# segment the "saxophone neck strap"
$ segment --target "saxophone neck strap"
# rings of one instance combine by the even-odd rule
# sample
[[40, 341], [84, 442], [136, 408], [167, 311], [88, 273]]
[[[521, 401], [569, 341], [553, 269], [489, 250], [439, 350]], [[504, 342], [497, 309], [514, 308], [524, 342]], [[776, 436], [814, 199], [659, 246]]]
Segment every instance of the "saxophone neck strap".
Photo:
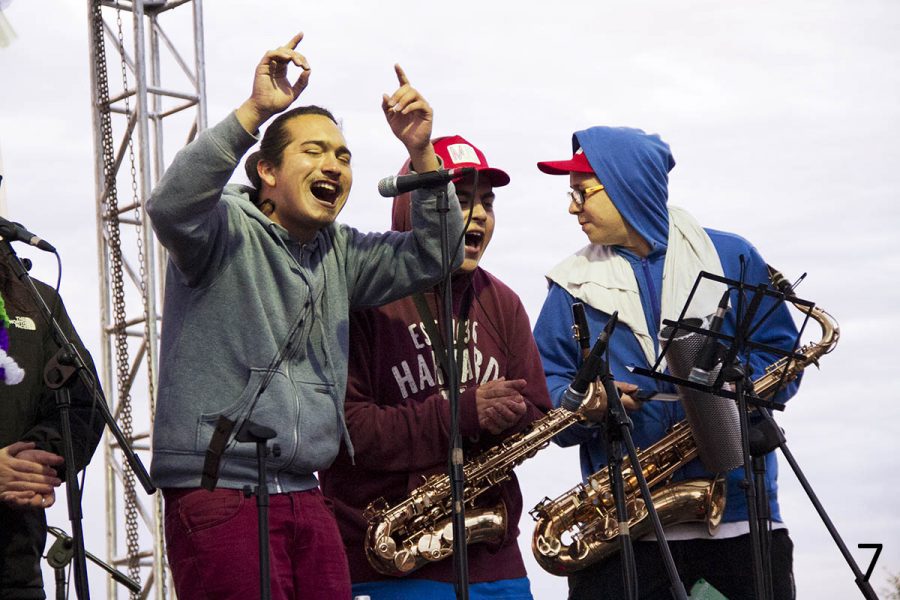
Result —
[[[445, 381], [449, 381], [447, 370], [447, 354], [443, 337], [436, 327], [437, 321], [434, 316], [423, 293], [414, 293], [412, 297], [424, 327], [432, 343], [432, 347], [444, 376]], [[462, 375], [462, 362], [466, 327], [468, 315], [472, 300], [472, 287], [469, 281], [462, 295], [456, 330], [455, 341], [457, 373], [459, 379]]]

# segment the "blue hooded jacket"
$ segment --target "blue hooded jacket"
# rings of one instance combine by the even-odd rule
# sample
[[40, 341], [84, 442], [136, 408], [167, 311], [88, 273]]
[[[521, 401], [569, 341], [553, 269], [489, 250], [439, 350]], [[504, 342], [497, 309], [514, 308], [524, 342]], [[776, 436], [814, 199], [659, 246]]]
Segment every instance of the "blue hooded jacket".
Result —
[[573, 151], [582, 148], [596, 175], [606, 188], [607, 193], [624, 219], [650, 244], [652, 251], [667, 247], [669, 228], [668, 201], [668, 174], [676, 164], [668, 146], [658, 135], [645, 133], [639, 129], [620, 127], [594, 127], [573, 134]]
[[[631, 128], [593, 127], [573, 134], [573, 149], [582, 148], [592, 167], [621, 216], [650, 244], [648, 256], [642, 257], [615, 245], [612, 249], [628, 262], [634, 272], [649, 332], [659, 332], [663, 273], [668, 245], [669, 222], [668, 199], [668, 172], [676, 165], [668, 145], [658, 136]], [[570, 334], [572, 322], [571, 305], [578, 300], [552, 281], [535, 328], [535, 336], [542, 358], [552, 400], [557, 406], [581, 363], [580, 350]], [[735, 234], [706, 229], [718, 254], [725, 277], [739, 281], [743, 264], [745, 282], [750, 284], [769, 283], [767, 264], [750, 243]], [[673, 385], [629, 372], [628, 365], [651, 369], [634, 333], [620, 322], [609, 343], [610, 368], [615, 380], [637, 384], [643, 389], [670, 393], [676, 391]], [[634, 424], [632, 435], [637, 448], [645, 448], [666, 435], [668, 429], [686, 417], [678, 402], [647, 401], [640, 410], [630, 414]], [[584, 478], [605, 467], [607, 462], [603, 426], [575, 425], [559, 435], [555, 441], [564, 446], [580, 444], [582, 474]], [[752, 337], [753, 341], [788, 350], [793, 347], [797, 331], [786, 306], [780, 305]], [[728, 473], [728, 495], [724, 522], [748, 519], [745, 495], [739, 484], [743, 477], [742, 467]], [[773, 520], [781, 521], [777, 499], [777, 464], [771, 452], [767, 458], [767, 484]], [[749, 356], [751, 379], [757, 379], [778, 356], [756, 351]], [[593, 337], [607, 324], [609, 315], [586, 305], [589, 327]], [[711, 477], [697, 459], [682, 468], [675, 478]], [[782, 389], [773, 400], [783, 403], [794, 394], [798, 384], [796, 380]], [[736, 325], [735, 310], [727, 312], [722, 332], [733, 335]], [[765, 300], [757, 315], [765, 314], [774, 301]], [[738, 306], [737, 292], [732, 292], [731, 305]]]

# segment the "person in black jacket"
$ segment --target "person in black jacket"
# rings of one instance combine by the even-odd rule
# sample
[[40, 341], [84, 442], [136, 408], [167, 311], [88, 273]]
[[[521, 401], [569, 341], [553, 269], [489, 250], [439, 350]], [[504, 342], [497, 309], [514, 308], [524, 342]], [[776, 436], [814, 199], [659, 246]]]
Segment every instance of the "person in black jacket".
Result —
[[[44, 510], [55, 503], [55, 490], [64, 480], [64, 463], [58, 411], [54, 392], [44, 385], [43, 368], [59, 349], [49, 326], [37, 309], [25, 286], [14, 274], [7, 252], [0, 246], [0, 339], [0, 349], [0, 405], [0, 599], [44, 599], [40, 560], [46, 541], [46, 519]], [[70, 422], [72, 427], [75, 463], [79, 471], [87, 465], [99, 441], [104, 424], [101, 415], [93, 412], [93, 391], [77, 379], [71, 390]], [[65, 334], [96, 375], [92, 361], [70, 321], [63, 304], [53, 288], [35, 280], [35, 285]]]

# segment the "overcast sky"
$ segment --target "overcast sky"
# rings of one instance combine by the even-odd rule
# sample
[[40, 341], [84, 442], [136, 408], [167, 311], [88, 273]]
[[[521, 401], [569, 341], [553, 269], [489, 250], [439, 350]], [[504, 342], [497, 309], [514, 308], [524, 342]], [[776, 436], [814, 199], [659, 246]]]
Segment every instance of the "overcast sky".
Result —
[[[207, 90], [211, 125], [247, 98], [254, 66], [265, 51], [302, 30], [307, 34], [300, 47], [314, 69], [302, 102], [325, 105], [341, 118], [353, 154], [355, 186], [341, 220], [367, 231], [388, 228], [391, 203], [376, 196], [376, 180], [397, 170], [404, 158], [403, 148], [390, 134], [380, 110], [380, 95], [396, 88], [391, 64], [398, 61], [435, 109], [435, 135], [461, 134], [485, 151], [490, 162], [510, 172], [512, 184], [497, 191], [497, 229], [482, 265], [518, 291], [534, 321], [546, 291], [544, 272], [587, 241], [566, 209], [566, 180], [540, 174], [534, 162], [568, 156], [572, 131], [594, 125], [627, 125], [658, 133], [670, 144], [678, 164], [671, 174], [670, 201], [691, 211], [703, 225], [741, 233], [790, 278], [809, 273], [798, 294], [819, 304], [841, 323], [841, 342], [804, 380], [799, 393], [778, 417], [792, 450], [862, 570], [867, 570], [873, 551], [857, 549], [860, 542], [885, 545], [871, 580], [880, 593], [889, 572], [900, 573], [899, 458], [900, 412], [895, 351], [900, 332], [900, 251], [895, 247], [900, 216], [900, 44], [900, 6], [894, 0], [725, 2], [648, 0], [625, 3], [602, 0], [537, 3], [463, 0], [454, 4], [350, 2], [245, 2], [218, 0], [204, 4]], [[99, 356], [99, 301], [86, 3], [15, 0], [4, 12], [18, 37], [0, 53], [0, 146], [9, 215], [57, 246], [63, 261], [62, 294], [87, 346]], [[853, 576], [786, 463], [781, 460], [781, 510], [793, 536], [798, 598], [859, 598]], [[549, 448], [519, 469], [527, 510], [545, 496], [557, 496], [579, 482], [577, 450]], [[88, 471], [85, 524], [90, 552], [105, 556], [101, 453]], [[543, 573], [530, 558], [531, 519], [522, 520], [522, 545], [536, 598], [564, 598], [565, 580]], [[50, 283], [57, 279], [55, 261], [21, 247], [21, 254], [35, 259], [34, 275]], [[166, 16], [175, 42], [187, 43], [190, 16], [186, 8]], [[60, 496], [49, 520], [68, 531], [64, 498]], [[89, 571], [96, 597], [106, 594], [100, 571]], [[121, 69], [111, 58], [110, 73]]]

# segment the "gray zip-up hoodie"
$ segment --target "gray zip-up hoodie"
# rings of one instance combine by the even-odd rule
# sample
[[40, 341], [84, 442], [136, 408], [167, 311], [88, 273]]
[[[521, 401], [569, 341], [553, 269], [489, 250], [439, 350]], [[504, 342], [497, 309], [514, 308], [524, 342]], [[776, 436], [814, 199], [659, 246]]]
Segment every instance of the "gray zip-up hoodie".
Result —
[[[351, 450], [343, 415], [348, 349], [348, 311], [353, 308], [381, 305], [430, 286], [440, 278], [441, 251], [435, 192], [419, 192], [414, 200], [413, 232], [363, 233], [335, 222], [319, 231], [314, 241], [301, 245], [291, 239], [286, 230], [261, 213], [250, 200], [251, 188], [226, 184], [244, 153], [258, 140], [244, 130], [233, 114], [180, 151], [152, 194], [147, 207], [156, 235], [169, 252], [151, 471], [155, 484], [163, 488], [199, 487], [206, 450], [219, 415], [242, 423], [252, 408], [251, 421], [276, 430], [280, 455], [267, 460], [269, 492], [276, 493], [309, 489], [318, 485], [313, 472], [331, 465], [343, 437]], [[255, 444], [232, 442], [221, 461], [218, 486], [239, 489], [256, 482]], [[464, 226], [455, 192], [450, 184], [449, 239], [458, 240]], [[268, 367], [280, 351], [286, 356], [280, 367], [267, 375]], [[452, 260], [454, 270], [462, 262], [461, 249]], [[263, 391], [253, 405], [260, 384], [268, 379]]]

